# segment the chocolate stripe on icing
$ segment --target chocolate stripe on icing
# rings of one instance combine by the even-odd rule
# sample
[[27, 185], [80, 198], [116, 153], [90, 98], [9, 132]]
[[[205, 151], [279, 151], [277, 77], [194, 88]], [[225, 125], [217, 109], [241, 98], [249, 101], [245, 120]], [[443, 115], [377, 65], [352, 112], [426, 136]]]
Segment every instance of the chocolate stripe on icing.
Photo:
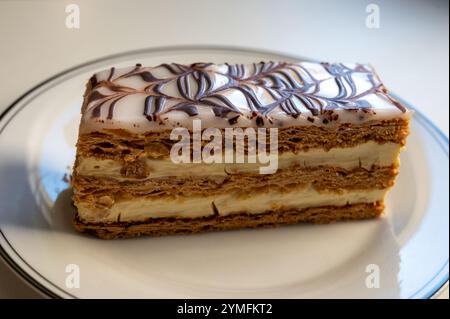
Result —
[[114, 76], [115, 67], [111, 67], [109, 75], [107, 79], [108, 82], [112, 80], [113, 74]]
[[175, 67], [169, 64], [164, 63], [159, 66], [163, 67], [168, 70], [171, 74], [176, 75], [178, 75], [180, 72], [175, 69]]
[[104, 95], [97, 91], [93, 91], [89, 96], [87, 99], [88, 104], [89, 103], [93, 101], [94, 101], [108, 97], [107, 95]]
[[94, 108], [93, 107], [92, 116], [95, 118], [97, 118], [101, 116], [101, 113], [102, 107], [105, 103], [114, 98], [115, 97], [110, 97], [108, 98], [103, 100], [96, 104]]
[[186, 75], [178, 77], [177, 81], [177, 85], [180, 95], [187, 100], [190, 100], [189, 93], [190, 95], [190, 87], [188, 79]]
[[94, 74], [90, 79], [90, 83], [92, 88], [93, 88], [97, 85], [98, 81], [97, 80], [97, 76]]
[[133, 75], [140, 69], [142, 65], [139, 63], [135, 65], [134, 69], [129, 72], [126, 73], [118, 77], [116, 80], [120, 78], [125, 78], [129, 76]]
[[118, 101], [122, 99], [125, 95], [123, 95], [119, 97], [112, 101], [109, 107], [107, 119], [113, 119], [114, 115], [114, 111], [115, 105]]
[[154, 77], [151, 73], [147, 71], [148, 72], [144, 72], [136, 73], [146, 82], [154, 82], [158, 81], [158, 79]]
[[151, 110], [154, 97], [150, 95], [148, 96], [147, 96], [144, 103], [145, 107], [144, 108], [144, 116], [146, 116], [148, 120], [150, 115], [150, 118], [151, 116], [150, 120], [154, 118], [151, 117], [153, 115]]
[[192, 104], [188, 103], [179, 103], [171, 108], [172, 110], [176, 110], [184, 112], [190, 116], [195, 116], [199, 114], [199, 113], [196, 106]]
[[[191, 116], [199, 115], [198, 106], [209, 107], [216, 117], [233, 119], [229, 123], [236, 123], [238, 116], [244, 112], [256, 113], [253, 118], [261, 117], [256, 121], [264, 123], [264, 117], [271, 121], [271, 113], [278, 110], [296, 119], [303, 112], [307, 112], [308, 121], [314, 122], [314, 117], [323, 116], [336, 109], [349, 110], [363, 110], [367, 114], [374, 113], [374, 106], [364, 99], [373, 94], [382, 97], [403, 113], [407, 111], [405, 107], [390, 97], [387, 91], [376, 75], [370, 68], [360, 64], [348, 65], [340, 63], [293, 63], [269, 61], [250, 64], [233, 64], [215, 65], [211, 63], [195, 63], [190, 65], [176, 64], [162, 64], [154, 68], [143, 67], [139, 64], [129, 71], [122, 74], [113, 67], [101, 79], [98, 74], [90, 78], [92, 90], [86, 100], [88, 109], [92, 109], [92, 117], [101, 117], [102, 109], [106, 102], [111, 101], [107, 114], [106, 119], [114, 119], [114, 109], [119, 100], [129, 95], [142, 93], [146, 94], [142, 115], [153, 121], [157, 115], [179, 110]], [[124, 85], [121, 80], [138, 77], [147, 84], [141, 88]], [[328, 122], [336, 117], [327, 117]], [[107, 88], [100, 93], [100, 88]]]

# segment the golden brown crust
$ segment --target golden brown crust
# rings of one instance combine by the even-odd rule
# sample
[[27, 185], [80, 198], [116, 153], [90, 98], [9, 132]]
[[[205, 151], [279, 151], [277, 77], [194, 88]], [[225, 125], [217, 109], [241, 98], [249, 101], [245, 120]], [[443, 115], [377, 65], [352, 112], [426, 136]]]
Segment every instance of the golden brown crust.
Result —
[[118, 222], [106, 224], [85, 223], [76, 217], [74, 221], [74, 225], [77, 230], [104, 239], [128, 238], [145, 235], [150, 236], [154, 236], [184, 234], [188, 234], [211, 231], [239, 229], [244, 228], [273, 227], [281, 225], [301, 223], [309, 223], [320, 224], [329, 223], [346, 220], [351, 220], [375, 218], [381, 215], [384, 207], [382, 203], [363, 203], [343, 206], [327, 206], [310, 208], [294, 211], [272, 211], [261, 214], [249, 214], [243, 213], [224, 216], [216, 215], [208, 217], [194, 218], [153, 218], [143, 222], [135, 223]]
[[[335, 147], [352, 147], [369, 141], [373, 141], [381, 144], [391, 142], [403, 145], [409, 132], [408, 121], [403, 119], [388, 120], [364, 123], [359, 125], [349, 124], [342, 124], [336, 127], [320, 126], [303, 126], [279, 128], [278, 133], [278, 153], [306, 151], [313, 148], [318, 148], [328, 150]], [[123, 130], [107, 130], [103, 132], [96, 132], [80, 135], [77, 145], [77, 155], [85, 157], [94, 157], [100, 159], [108, 159], [133, 161], [140, 157], [161, 158], [169, 156], [170, 149], [176, 141], [170, 140], [170, 131], [154, 132], [143, 135], [133, 134]]]
[[287, 170], [280, 170], [274, 174], [263, 175], [257, 174], [238, 174], [217, 178], [188, 178], [184, 177], [156, 178], [143, 181], [131, 181], [119, 182], [113, 179], [89, 177], [74, 175], [72, 179], [73, 186], [76, 190], [74, 197], [75, 202], [86, 202], [93, 207], [104, 207], [102, 198], [106, 196], [111, 199], [113, 203], [125, 199], [153, 197], [182, 196], [203, 196], [237, 192], [245, 188], [247, 193], [258, 193], [262, 190], [272, 188], [282, 192], [294, 189], [301, 189], [310, 185], [319, 192], [339, 192], [355, 190], [364, 190], [383, 189], [393, 186], [398, 170], [395, 165], [388, 167], [374, 167], [370, 170], [359, 168], [348, 170], [337, 167], [323, 166], [304, 168], [295, 168]]

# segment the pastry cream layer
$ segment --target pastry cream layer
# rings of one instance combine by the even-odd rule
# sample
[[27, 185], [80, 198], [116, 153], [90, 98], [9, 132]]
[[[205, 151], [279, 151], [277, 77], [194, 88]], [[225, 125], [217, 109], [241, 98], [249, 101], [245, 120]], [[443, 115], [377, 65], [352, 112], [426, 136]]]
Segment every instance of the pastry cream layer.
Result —
[[213, 196], [199, 197], [167, 198], [138, 198], [116, 202], [111, 208], [101, 211], [93, 209], [83, 202], [77, 203], [80, 218], [84, 221], [102, 223], [120, 221], [128, 221], [132, 222], [141, 221], [151, 218], [172, 217], [180, 217], [191, 218], [215, 215], [214, 205], [220, 215], [226, 215], [245, 212], [251, 214], [258, 214], [273, 210], [300, 209], [311, 207], [328, 206], [342, 206], [347, 204], [366, 203], [372, 203], [383, 200], [387, 190], [357, 191], [352, 191], [340, 193], [320, 193], [311, 188], [307, 188], [286, 192], [281, 192], [269, 189], [261, 193], [249, 195], [232, 193]]
[[[361, 167], [369, 169], [373, 166], [377, 166], [382, 167], [396, 164], [401, 147], [399, 144], [393, 143], [380, 144], [370, 141], [354, 147], [348, 148], [334, 148], [327, 151], [322, 149], [312, 149], [308, 151], [299, 152], [296, 154], [291, 152], [279, 154], [278, 159], [278, 169], [287, 169], [294, 166], [306, 167], [321, 166], [329, 166], [340, 167], [346, 169], [350, 169]], [[225, 176], [230, 174], [245, 173], [258, 173], [260, 167], [270, 165], [268, 164], [258, 163], [254, 164], [246, 163], [241, 164], [235, 163], [230, 164], [224, 163], [204, 164], [206, 163], [184, 163], [176, 164], [172, 162], [170, 158], [160, 159], [153, 159], [147, 158], [145, 162], [150, 172], [147, 178], [158, 178], [174, 176], [183, 177], [194, 176], [198, 177], [217, 176]], [[122, 162], [108, 159], [102, 160], [94, 158], [79, 158], [76, 170], [77, 174], [87, 176], [114, 178], [118, 180], [131, 180], [134, 178], [128, 178], [121, 175]]]

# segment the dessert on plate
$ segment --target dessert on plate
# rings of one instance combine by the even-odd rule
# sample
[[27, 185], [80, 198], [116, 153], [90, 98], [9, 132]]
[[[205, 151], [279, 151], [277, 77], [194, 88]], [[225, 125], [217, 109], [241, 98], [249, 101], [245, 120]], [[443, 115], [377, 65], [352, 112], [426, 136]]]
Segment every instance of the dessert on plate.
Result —
[[150, 67], [139, 65], [123, 68], [111, 68], [95, 74], [88, 81], [85, 93], [72, 181], [77, 212], [74, 223], [77, 230], [103, 238], [116, 238], [143, 235], [161, 235], [256, 227], [265, 227], [304, 222], [318, 223], [373, 218], [383, 213], [385, 195], [393, 185], [399, 170], [399, 155], [408, 134], [411, 112], [391, 96], [371, 66], [362, 64], [302, 62], [260, 62], [251, 64], [173, 63]]

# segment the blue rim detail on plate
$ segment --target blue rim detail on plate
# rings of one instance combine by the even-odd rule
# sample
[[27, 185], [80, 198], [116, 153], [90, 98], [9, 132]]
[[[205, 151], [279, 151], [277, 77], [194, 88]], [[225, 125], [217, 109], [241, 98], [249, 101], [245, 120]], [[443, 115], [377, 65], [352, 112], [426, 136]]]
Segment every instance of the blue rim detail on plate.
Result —
[[[395, 94], [392, 94], [395, 98], [403, 104], [406, 105], [415, 112], [414, 116], [418, 123], [422, 125], [435, 139], [446, 155], [449, 156], [449, 140], [441, 130], [430, 120], [423, 114], [414, 107], [409, 103]], [[426, 299], [433, 297], [442, 287], [444, 287], [449, 280], [449, 275], [448, 271], [449, 263], [449, 259], [446, 262], [432, 278], [420, 289], [412, 295], [411, 294], [410, 298], [415, 298], [431, 284], [435, 281], [435, 279], [443, 275], [444, 275], [444, 279], [442, 279], [429, 290], [425, 293], [423, 298]], [[447, 273], [445, 275], [443, 274], [447, 269]]]
[[[237, 51], [259, 54], [276, 55], [281, 56], [287, 59], [302, 60], [306, 60], [304, 58], [275, 51], [229, 46], [167, 46], [165, 47], [149, 48], [123, 52], [116, 54], [106, 56], [83, 63], [60, 72], [36, 85], [21, 95], [6, 108], [0, 115], [0, 121], [16, 107], [21, 102], [32, 93], [50, 83], [72, 73], [85, 67], [118, 58], [135, 55], [165, 51], [188, 50], [212, 50]], [[408, 102], [394, 94], [391, 94], [397, 99], [415, 112], [414, 117], [434, 138], [447, 156], [449, 156], [449, 139], [435, 124]], [[421, 288], [408, 298], [415, 298], [423, 292], [422, 298], [426, 299], [432, 297], [446, 285], [449, 280], [449, 275], [448, 271], [449, 259], [445, 263], [433, 277]], [[34, 288], [46, 296], [52, 298], [62, 298], [62, 296], [57, 294], [44, 286], [22, 269], [0, 245], [0, 255], [3, 259], [17, 275]], [[77, 298], [77, 297], [63, 290], [42, 275], [37, 271], [16, 251], [0, 228], [0, 234], [8, 245], [12, 252], [28, 267], [39, 277], [57, 290], [72, 298]], [[19, 112], [28, 104], [24, 103], [21, 107], [17, 109], [0, 129], [0, 135], [14, 117]], [[56, 81], [50, 86], [40, 93], [41, 94], [56, 85], [62, 81]], [[436, 278], [444, 276], [439, 282], [435, 283]], [[427, 289], [429, 285], [433, 285], [431, 289]]]

